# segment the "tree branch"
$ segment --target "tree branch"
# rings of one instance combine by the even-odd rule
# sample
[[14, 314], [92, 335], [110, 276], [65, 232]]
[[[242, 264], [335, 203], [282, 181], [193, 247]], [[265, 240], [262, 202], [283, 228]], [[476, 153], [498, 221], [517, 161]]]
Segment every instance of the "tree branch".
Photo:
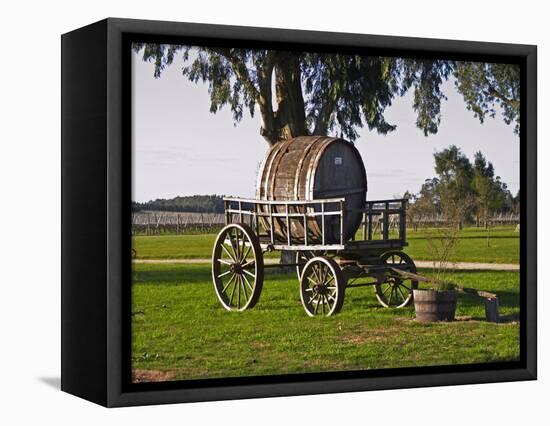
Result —
[[217, 54], [225, 58], [231, 65], [234, 72], [243, 85], [247, 87], [247, 90], [251, 93], [254, 98], [258, 99], [259, 93], [256, 87], [252, 81], [245, 63], [242, 60], [231, 53], [230, 49], [216, 48], [207, 48], [212, 52]]
[[481, 74], [484, 82], [488, 88], [485, 93], [500, 100], [504, 103], [512, 107], [516, 108], [518, 105], [518, 101], [514, 99], [509, 98], [497, 90], [492, 84], [489, 80], [483, 71]]

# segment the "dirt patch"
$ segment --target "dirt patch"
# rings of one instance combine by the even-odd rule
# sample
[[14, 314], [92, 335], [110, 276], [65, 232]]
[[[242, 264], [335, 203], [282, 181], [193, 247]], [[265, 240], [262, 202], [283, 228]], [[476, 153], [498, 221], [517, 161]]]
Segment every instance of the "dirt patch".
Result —
[[175, 376], [175, 372], [166, 371], [150, 370], [136, 369], [132, 369], [132, 382], [136, 383], [151, 382], [159, 382], [168, 381], [172, 380]]

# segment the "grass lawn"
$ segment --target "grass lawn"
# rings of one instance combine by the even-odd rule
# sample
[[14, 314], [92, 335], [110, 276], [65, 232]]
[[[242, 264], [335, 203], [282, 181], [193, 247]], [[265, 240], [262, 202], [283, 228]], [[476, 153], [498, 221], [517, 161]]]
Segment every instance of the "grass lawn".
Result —
[[185, 234], [181, 235], [134, 236], [132, 239], [132, 247], [136, 250], [137, 258], [171, 259], [206, 258], [211, 258], [213, 246], [216, 238], [216, 234], [202, 234], [190, 235]]
[[[267, 274], [259, 304], [253, 309], [240, 313], [226, 312], [219, 303], [212, 287], [209, 265], [156, 264], [134, 264], [132, 296], [132, 364], [134, 369], [158, 373], [162, 380], [205, 378], [420, 366], [517, 360], [519, 356], [519, 272], [456, 272], [450, 278], [463, 285], [496, 292], [499, 296], [500, 312], [508, 320], [500, 324], [484, 322], [484, 309], [480, 300], [467, 296], [460, 296], [456, 322], [423, 324], [414, 322], [414, 308], [390, 310], [380, 307], [371, 288], [348, 289], [342, 313], [330, 318], [309, 318], [300, 304], [296, 275]], [[141, 256], [160, 257], [148, 243], [141, 245]], [[171, 239], [167, 237], [148, 237], [152, 240]], [[197, 236], [195, 247], [203, 246]]]
[[[519, 247], [520, 233], [516, 232], [514, 227], [498, 227], [493, 228], [488, 231], [482, 228], [466, 228], [461, 231], [458, 244], [450, 257], [449, 261], [475, 262], [496, 263], [519, 263]], [[429, 244], [425, 231], [421, 230], [415, 231], [411, 230], [407, 230], [407, 238], [409, 245], [405, 250], [413, 259], [420, 260], [432, 260], [434, 256]]]
[[[487, 231], [479, 228], [465, 228], [460, 235], [460, 240], [453, 254], [449, 260], [454, 261], [499, 263], [519, 263], [519, 233], [514, 232], [514, 227], [500, 227], [489, 230], [489, 247], [487, 243]], [[133, 237], [133, 246], [136, 251], [137, 258], [175, 259], [204, 258], [210, 258], [216, 234], [200, 234], [198, 235], [177, 235], [139, 236]], [[433, 258], [426, 236], [425, 231], [418, 231], [408, 230], [407, 237], [409, 245], [405, 250], [414, 260], [432, 260]], [[265, 257], [277, 257], [279, 253], [270, 253]]]

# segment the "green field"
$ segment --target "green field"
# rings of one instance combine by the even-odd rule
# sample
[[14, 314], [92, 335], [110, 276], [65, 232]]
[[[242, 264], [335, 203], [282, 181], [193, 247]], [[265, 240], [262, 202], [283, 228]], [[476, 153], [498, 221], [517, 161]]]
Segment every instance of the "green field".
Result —
[[[388, 310], [379, 305], [371, 288], [348, 289], [342, 313], [330, 318], [309, 318], [300, 303], [297, 276], [271, 273], [266, 275], [264, 288], [258, 305], [253, 309], [240, 313], [227, 312], [221, 306], [214, 293], [209, 264], [133, 264], [132, 316], [132, 361], [137, 380], [169, 380], [402, 367], [457, 364], [516, 360], [519, 356], [519, 272], [471, 271], [452, 272], [445, 278], [465, 286], [495, 292], [499, 295], [500, 312], [505, 320], [499, 324], [485, 322], [482, 300], [468, 296], [460, 296], [456, 323], [421, 324], [414, 321], [414, 309]], [[500, 227], [489, 230], [489, 241], [485, 229], [467, 228], [461, 232], [459, 242], [450, 260], [457, 261], [503, 263], [519, 263], [519, 234], [511, 227]], [[132, 239], [137, 259], [201, 259], [210, 258], [216, 234], [137, 236]], [[416, 260], [433, 260], [425, 230], [408, 230], [409, 245], [405, 250]]]
[[[449, 261], [500, 263], [519, 263], [519, 233], [514, 231], [514, 227], [498, 227], [487, 231], [482, 228], [466, 228], [459, 234], [459, 242]], [[148, 236], [137, 236], [133, 238], [133, 246], [136, 251], [136, 257], [144, 259], [178, 259], [210, 258], [216, 234], [198, 234], [196, 235], [170, 235]], [[408, 230], [407, 237], [409, 245], [405, 250], [414, 260], [432, 260], [434, 256], [430, 249], [426, 235], [426, 231], [421, 230], [417, 231]], [[268, 257], [273, 257], [277, 255], [273, 253]]]
[[378, 303], [371, 288], [348, 289], [342, 313], [328, 318], [309, 318], [300, 304], [297, 279], [294, 275], [268, 274], [259, 303], [255, 308], [241, 313], [228, 312], [222, 309], [213, 291], [209, 265], [177, 264], [134, 264], [132, 296], [132, 364], [135, 371], [148, 373], [149, 380], [167, 380], [276, 374], [457, 364], [517, 360], [519, 356], [519, 272], [455, 272], [449, 278], [466, 286], [492, 291], [498, 293], [503, 324], [485, 323], [483, 305], [479, 299], [460, 295], [456, 322], [423, 324], [414, 321], [413, 307], [396, 310], [383, 309]]

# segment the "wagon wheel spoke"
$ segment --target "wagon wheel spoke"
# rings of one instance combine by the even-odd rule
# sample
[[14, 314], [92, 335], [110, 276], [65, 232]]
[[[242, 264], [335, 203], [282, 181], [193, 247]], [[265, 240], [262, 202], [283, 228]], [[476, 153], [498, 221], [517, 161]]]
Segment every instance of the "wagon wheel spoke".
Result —
[[316, 306], [315, 304], [314, 314], [317, 314], [317, 312], [319, 305], [319, 301], [320, 295], [318, 295], [317, 299], [316, 297], [317, 301]]
[[318, 283], [320, 281], [320, 277], [318, 273], [318, 267], [315, 263], [312, 268], [312, 272], [314, 276], [315, 282], [316, 283]]
[[224, 259], [220, 258], [218, 259], [217, 260], [217, 261], [225, 265], [226, 265], [230, 266], [234, 264], [234, 262], [230, 262]]
[[309, 280], [308, 281], [314, 285], [316, 285], [317, 281], [316, 281], [311, 277], [309, 276], [305, 277]]
[[234, 263], [236, 260], [234, 254], [230, 253], [226, 247], [225, 246], [225, 240], [221, 245], [221, 247], [227, 254], [232, 260]]
[[236, 277], [236, 274], [234, 274], [230, 279], [223, 289], [222, 288], [222, 293], [225, 293], [227, 288], [228, 288]]
[[329, 295], [327, 294], [328, 295], [324, 295], [324, 299], [326, 303], [328, 310], [329, 311], [330, 311], [332, 307], [332, 303], [331, 305], [329, 298]]
[[218, 275], [217, 277], [220, 278], [229, 274], [233, 272], [230, 270], [227, 271]]
[[[249, 245], [247, 248], [245, 253], [240, 260], [241, 263], [247, 260], [247, 258], [251, 250], [251, 246]], [[248, 263], [250, 263], [249, 261]]]
[[256, 275], [245, 269], [244, 269], [241, 271], [249, 275], [250, 277], [255, 278], [256, 278]]
[[399, 292], [403, 301], [405, 301], [407, 298], [401, 289], [402, 286], [400, 284], [397, 288], [397, 289]]
[[236, 248], [236, 243], [235, 245], [236, 239], [235, 234], [236, 230], [232, 229], [227, 233], [226, 239], [226, 243], [230, 248], [231, 252], [231, 256], [234, 262], [237, 262], [238, 258], [238, 254]]
[[325, 267], [324, 270], [325, 271], [323, 279], [323, 283], [326, 285], [327, 285], [329, 281], [334, 279], [334, 277], [328, 267]]
[[235, 238], [234, 242], [235, 258], [237, 262], [240, 258], [241, 253], [240, 252], [240, 242], [239, 231], [236, 227], [234, 231]]
[[246, 240], [244, 234], [242, 234], [242, 238], [240, 239], [240, 243], [239, 247], [240, 257], [239, 259], [241, 262], [246, 259], [246, 257], [248, 253], [244, 254], [246, 249], [250, 247], [248, 246], [247, 248]]
[[247, 285], [252, 292], [253, 290], [253, 288], [248, 280], [245, 275], [242, 275], [242, 276], [244, 279]]
[[323, 265], [319, 265], [318, 267], [318, 271], [319, 277], [321, 283], [324, 283], [326, 274], [326, 271]]
[[238, 279], [238, 276], [236, 276], [237, 278], [235, 281], [235, 284], [233, 285], [229, 301], [229, 304], [232, 305], [233, 303], [233, 299], [235, 291], [237, 285]]
[[240, 309], [241, 303], [241, 293], [242, 281], [242, 277], [240, 276], [238, 277], [239, 281], [237, 292], [238, 296], [237, 297], [237, 305], [238, 309]]
[[391, 305], [391, 303], [393, 296], [394, 291], [394, 287], [390, 287], [391, 289], [390, 294], [388, 300], [388, 304]]
[[[245, 281], [243, 279], [242, 285], [245, 296], [245, 299], [248, 299], [249, 295], [248, 297], [248, 291], [246, 287]], [[252, 289], [249, 284], [247, 285], [249, 286], [251, 290]], [[242, 277], [245, 278], [244, 274]]]
[[247, 262], [243, 264], [242, 263], [242, 267], [243, 269], [255, 264], [255, 262], [256, 261], [252, 260]]

